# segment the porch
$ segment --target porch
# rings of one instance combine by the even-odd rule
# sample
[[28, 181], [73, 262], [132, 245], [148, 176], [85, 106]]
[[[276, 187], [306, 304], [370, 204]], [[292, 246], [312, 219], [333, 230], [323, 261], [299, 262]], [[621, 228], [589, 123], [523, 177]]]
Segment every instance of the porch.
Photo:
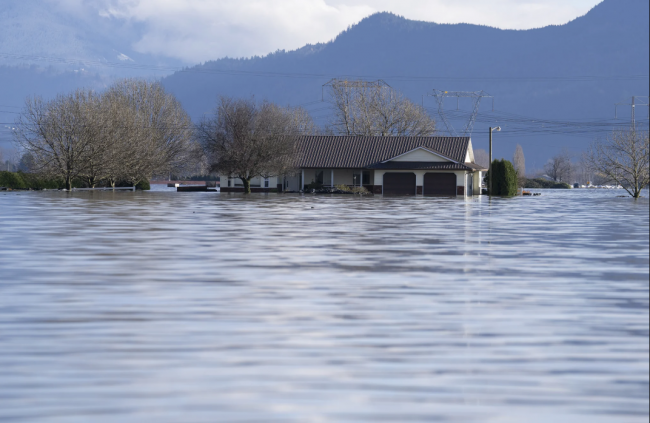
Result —
[[284, 177], [284, 191], [299, 191], [309, 189], [309, 187], [334, 187], [338, 185], [343, 185], [351, 187], [358, 187], [362, 186], [366, 188], [371, 192], [375, 192], [374, 183], [374, 171], [365, 169], [301, 169], [296, 175]]
[[457, 196], [465, 196], [480, 195], [482, 172], [453, 171], [411, 170], [335, 169], [301, 169], [298, 173], [292, 176], [287, 176], [282, 179], [282, 186], [284, 191], [303, 191], [325, 187], [334, 187], [340, 185], [351, 187], [364, 187], [373, 194], [382, 195], [408, 195]]

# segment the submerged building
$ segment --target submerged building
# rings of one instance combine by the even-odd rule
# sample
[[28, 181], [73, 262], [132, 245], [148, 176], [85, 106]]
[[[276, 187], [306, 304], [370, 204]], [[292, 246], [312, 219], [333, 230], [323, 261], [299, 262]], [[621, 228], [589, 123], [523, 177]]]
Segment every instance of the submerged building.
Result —
[[[346, 185], [352, 187], [363, 186], [376, 195], [427, 196], [467, 196], [480, 195], [483, 174], [487, 169], [475, 163], [471, 139], [467, 137], [372, 137], [350, 136], [305, 136], [298, 139], [298, 159], [295, 174], [253, 179], [250, 184], [252, 192], [304, 191], [309, 186], [329, 186]], [[230, 175], [221, 175], [221, 192], [243, 192], [242, 181]]]

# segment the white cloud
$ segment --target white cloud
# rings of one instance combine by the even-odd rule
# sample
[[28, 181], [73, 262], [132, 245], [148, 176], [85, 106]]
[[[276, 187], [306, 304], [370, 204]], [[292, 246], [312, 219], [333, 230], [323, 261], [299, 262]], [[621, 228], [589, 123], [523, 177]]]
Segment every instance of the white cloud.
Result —
[[[350, 25], [375, 12], [388, 11], [413, 19], [447, 23], [463, 22], [488, 25], [502, 28], [523, 29], [563, 23], [584, 14], [600, 0], [340, 0], [85, 0], [96, 7], [100, 15], [127, 19], [142, 23], [146, 29], [142, 38], [134, 45], [137, 51], [175, 57], [191, 63], [204, 61], [226, 56], [241, 57], [266, 54], [279, 49], [296, 49], [306, 44], [328, 41]], [[80, 0], [60, 0], [72, 5], [78, 4]]]

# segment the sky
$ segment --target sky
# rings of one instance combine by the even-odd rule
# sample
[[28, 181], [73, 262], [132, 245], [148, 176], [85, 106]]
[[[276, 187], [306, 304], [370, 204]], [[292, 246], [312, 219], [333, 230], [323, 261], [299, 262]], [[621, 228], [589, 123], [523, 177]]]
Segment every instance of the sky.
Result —
[[136, 51], [175, 57], [189, 63], [197, 63], [221, 57], [247, 57], [266, 54], [280, 49], [292, 50], [310, 43], [327, 42], [351, 25], [376, 12], [387, 11], [412, 19], [446, 23], [467, 23], [482, 24], [507, 29], [526, 29], [555, 24], [562, 24], [585, 14], [602, 0], [216, 0], [51, 0], [72, 11], [90, 8], [105, 19], [119, 19], [132, 22], [142, 28], [141, 37], [134, 44]]

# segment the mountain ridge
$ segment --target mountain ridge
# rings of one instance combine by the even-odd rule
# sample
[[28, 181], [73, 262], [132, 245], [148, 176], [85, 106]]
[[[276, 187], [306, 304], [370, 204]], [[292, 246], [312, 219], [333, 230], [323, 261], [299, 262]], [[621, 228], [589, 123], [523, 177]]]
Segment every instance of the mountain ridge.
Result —
[[[434, 88], [452, 91], [485, 91], [495, 96], [497, 111], [540, 118], [561, 120], [600, 119], [613, 115], [613, 104], [648, 92], [648, 79], [639, 79], [638, 75], [648, 75], [648, 2], [641, 0], [604, 0], [583, 16], [564, 24], [524, 30], [513, 30], [466, 24], [442, 24], [411, 20], [389, 13], [379, 13], [366, 18], [341, 33], [330, 42], [307, 46], [291, 51], [277, 51], [266, 56], [240, 59], [224, 58], [207, 62], [163, 78], [163, 84], [178, 97], [195, 119], [212, 110], [219, 95], [251, 96], [284, 104], [310, 104], [321, 100], [322, 87], [331, 77], [362, 76], [383, 79], [418, 104], [423, 103], [434, 116], [438, 106], [432, 98], [422, 96]], [[565, 145], [576, 151], [584, 150], [590, 140], [584, 133], [579, 137], [559, 135], [548, 137], [522, 134], [521, 139], [501, 134], [504, 139], [495, 153], [508, 158], [516, 143], [521, 143], [530, 155], [539, 158], [537, 167], [552, 153]], [[483, 122], [477, 122], [474, 133], [475, 145], [485, 149], [490, 116], [488, 108], [483, 107]], [[319, 123], [327, 123], [326, 105], [310, 106]], [[461, 118], [453, 126], [462, 126]]]
[[[327, 106], [321, 104], [322, 86], [331, 78], [348, 76], [384, 79], [415, 102], [424, 104], [433, 115], [437, 113], [435, 101], [424, 95], [433, 88], [464, 91], [483, 90], [495, 96], [497, 111], [564, 120], [601, 118], [612, 113], [612, 105], [635, 95], [648, 94], [648, 80], [605, 78], [575, 78], [587, 76], [623, 76], [648, 75], [648, 2], [644, 0], [604, 0], [585, 14], [565, 24], [522, 30], [461, 23], [449, 24], [412, 20], [387, 12], [373, 14], [352, 25], [328, 42], [309, 44], [291, 51], [279, 50], [266, 55], [243, 58], [220, 58], [192, 66], [162, 78], [162, 83], [179, 98], [195, 120], [212, 110], [219, 95], [243, 96], [295, 105], [308, 104], [318, 122], [327, 123]], [[80, 16], [72, 16], [69, 25], [78, 29], [65, 36], [75, 48], [80, 33], [89, 32], [88, 43], [96, 42], [106, 48], [83, 49], [65, 66], [34, 67], [34, 63], [8, 67], [0, 61], [0, 88], [7, 104], [21, 104], [27, 94], [41, 94], [46, 97], [81, 86], [102, 90], [114, 78], [124, 76], [163, 76], [169, 72], [154, 68], [180, 68], [180, 63], [137, 53], [132, 50], [133, 40], [137, 39], [139, 28], [125, 24], [125, 33], [104, 43], [111, 26], [92, 28]], [[546, 156], [558, 148], [546, 146], [540, 136], [520, 140], [534, 156]], [[80, 71], [91, 58], [108, 63], [118, 62], [121, 53], [136, 61], [113, 67], [89, 66]], [[556, 146], [567, 145], [577, 150], [584, 149], [585, 142], [571, 138], [555, 137], [551, 142]], [[487, 122], [476, 122], [475, 145], [483, 147]], [[0, 19], [27, 5], [13, 1], [14, 6], [0, 11]], [[514, 141], [508, 141], [498, 153], [507, 157]], [[43, 9], [41, 17], [56, 16], [56, 11]], [[6, 53], [2, 43], [7, 41], [0, 38], [0, 53]], [[13, 49], [22, 53], [20, 44]], [[131, 69], [142, 64], [143, 70]], [[486, 114], [483, 120], [492, 118]]]

